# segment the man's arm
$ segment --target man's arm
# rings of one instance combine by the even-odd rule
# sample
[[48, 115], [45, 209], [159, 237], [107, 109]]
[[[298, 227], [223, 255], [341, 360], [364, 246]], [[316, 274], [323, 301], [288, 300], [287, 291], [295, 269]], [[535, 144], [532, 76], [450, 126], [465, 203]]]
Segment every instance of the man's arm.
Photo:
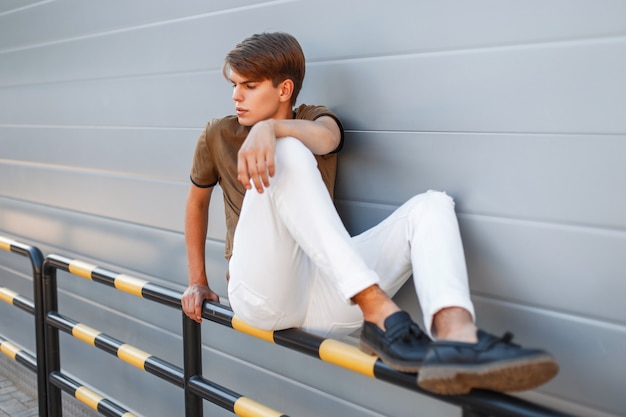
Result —
[[200, 323], [202, 319], [202, 306], [205, 300], [209, 300], [219, 302], [219, 297], [209, 288], [205, 265], [205, 246], [208, 223], [208, 208], [213, 187], [201, 188], [192, 184], [187, 198], [185, 216], [185, 239], [189, 272], [188, 287], [184, 293], [181, 301], [182, 309], [187, 316]]
[[269, 186], [269, 178], [273, 176], [275, 172], [274, 152], [277, 138], [290, 136], [298, 139], [315, 154], [324, 155], [336, 150], [341, 140], [341, 132], [336, 120], [329, 116], [323, 116], [313, 121], [297, 119], [265, 120], [254, 125], [239, 151], [238, 156], [238, 180], [248, 189], [252, 188], [250, 181], [251, 178], [257, 191], [262, 193], [264, 188]]

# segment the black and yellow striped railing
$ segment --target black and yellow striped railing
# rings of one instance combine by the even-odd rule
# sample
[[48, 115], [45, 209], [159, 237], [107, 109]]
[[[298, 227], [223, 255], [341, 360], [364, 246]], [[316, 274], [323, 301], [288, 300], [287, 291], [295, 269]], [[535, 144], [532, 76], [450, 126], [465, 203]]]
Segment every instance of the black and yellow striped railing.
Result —
[[32, 371], [37, 373], [37, 362], [35, 357], [29, 352], [17, 345], [12, 343], [1, 335], [0, 336], [0, 352], [1, 352], [8, 357], [26, 367]]
[[23, 255], [27, 255], [33, 247], [21, 243], [13, 239], [4, 236], [0, 236], [0, 250], [5, 250], [3, 251], [18, 253]]
[[188, 378], [188, 385], [190, 392], [199, 397], [207, 400], [225, 409], [238, 416], [245, 417], [288, 417], [288, 416], [249, 398], [228, 390], [198, 375]]
[[7, 340], [3, 341], [2, 352], [13, 358], [33, 371], [37, 374], [38, 407], [40, 417], [47, 417], [47, 405], [48, 383], [45, 371], [45, 345], [44, 322], [42, 307], [43, 296], [42, 281], [42, 272], [43, 256], [40, 250], [35, 247], [0, 235], [0, 249], [29, 259], [31, 268], [33, 285], [33, 300], [29, 299], [5, 287], [0, 287], [0, 300], [5, 302], [32, 315], [34, 319], [34, 327], [36, 347], [36, 356], [18, 349]]
[[[269, 342], [290, 348], [333, 364], [367, 376], [384, 380], [418, 391], [423, 391], [416, 385], [416, 376], [396, 371], [390, 368], [376, 357], [366, 354], [352, 345], [332, 339], [325, 339], [298, 329], [290, 329], [278, 331], [271, 331], [261, 330], [248, 325], [236, 316], [231, 309], [223, 305], [215, 303], [205, 303], [203, 310], [203, 317], [207, 319]], [[180, 308], [181, 293], [148, 281], [108, 270], [89, 263], [56, 255], [49, 255], [46, 259], [46, 263], [56, 268], [86, 279], [113, 287], [121, 291], [140, 297], [160, 302], [173, 307]]]
[[[417, 384], [415, 374], [402, 373], [389, 367], [376, 357], [366, 354], [353, 345], [332, 339], [326, 339], [306, 332], [300, 329], [289, 329], [277, 331], [266, 331], [248, 325], [235, 315], [230, 308], [217, 303], [205, 302], [203, 309], [203, 318], [255, 337], [302, 353], [366, 376], [388, 382], [458, 406], [475, 416], [486, 415], [528, 417], [550, 416], [555, 417], [566, 415], [506, 394], [479, 390], [474, 390], [471, 394], [455, 396], [440, 396], [421, 389]], [[148, 281], [107, 270], [91, 264], [50, 254], [46, 259], [46, 263], [81, 277], [113, 287], [130, 294], [159, 302], [172, 307], [180, 308], [181, 293]], [[194, 331], [199, 333], [200, 325], [185, 317], [184, 340], [194, 339], [195, 341], [184, 348], [186, 355], [196, 357], [186, 367], [185, 371], [188, 388], [191, 392], [226, 408], [238, 415], [234, 406], [237, 396], [225, 390], [218, 395], [212, 395], [215, 390], [211, 382], [202, 379], [201, 374], [200, 341], [198, 334], [192, 336]], [[263, 414], [259, 412], [250, 415], [275, 416], [281, 414]]]
[[516, 397], [497, 392], [482, 390], [473, 390], [470, 394], [453, 396], [440, 396], [424, 390], [417, 385], [416, 375], [397, 371], [389, 367], [376, 357], [364, 353], [354, 346], [336, 340], [323, 338], [306, 332], [300, 329], [289, 329], [277, 331], [271, 331], [261, 330], [248, 325], [239, 319], [228, 307], [212, 302], [205, 302], [203, 309], [203, 317], [212, 321], [275, 344], [289, 348], [355, 372], [400, 386], [460, 407], [463, 411], [462, 416], [483, 417], [487, 416], [510, 417], [573, 417], [568, 414], [562, 413]]
[[[181, 292], [138, 278], [108, 270], [89, 263], [50, 254], [44, 261], [40, 252], [37, 248], [0, 236], [0, 249], [29, 257], [33, 268], [34, 302], [7, 288], [0, 286], [0, 299], [35, 316], [37, 339], [37, 358], [0, 335], [0, 352], [38, 373], [40, 417], [62, 417], [60, 394], [62, 390], [102, 414], [117, 417], [130, 417], [135, 416], [113, 401], [105, 398], [92, 389], [73, 380], [61, 372], [60, 361], [59, 331], [63, 331], [88, 344], [105, 351], [121, 360], [185, 389], [185, 417], [202, 416], [202, 400], [208, 400], [238, 416], [247, 417], [285, 417], [285, 415], [251, 399], [220, 386], [202, 377], [201, 352], [201, 325], [183, 316], [184, 365], [182, 369], [141, 350], [58, 313], [56, 279], [57, 269], [111, 287], [120, 291], [180, 310]], [[441, 397], [422, 390], [416, 385], [416, 375], [398, 372], [388, 367], [377, 358], [364, 353], [352, 345], [332, 339], [325, 339], [298, 329], [266, 331], [249, 326], [237, 317], [230, 308], [217, 303], [205, 302], [203, 309], [204, 318], [238, 331], [302, 353], [366, 376], [401, 386], [461, 407], [463, 416], [560, 417], [572, 417], [566, 414], [504, 394], [477, 390], [467, 395]]]
[[0, 300], [1, 300], [18, 308], [31, 314], [35, 314], [35, 306], [33, 301], [5, 287], [0, 287]]
[[65, 271], [77, 276], [112, 287], [120, 291], [136, 296], [158, 302], [165, 305], [176, 308], [180, 308], [180, 305], [182, 293], [160, 285], [154, 284], [148, 281], [125, 274], [111, 271], [83, 261], [70, 259], [59, 255], [48, 255], [45, 260], [47, 265], [56, 269]]
[[[58, 313], [56, 294], [56, 271], [61, 270], [85, 279], [112, 287], [123, 292], [179, 309], [182, 293], [129, 275], [115, 272], [79, 260], [75, 260], [56, 255], [49, 255], [44, 262], [43, 277], [47, 291], [44, 298], [44, 307], [46, 323], [51, 330], [48, 335], [47, 343], [53, 347], [48, 351], [56, 353], [48, 355], [48, 367], [54, 386], [71, 394], [79, 393], [61, 371], [58, 338], [58, 329], [82, 341], [115, 356], [125, 362], [185, 389], [186, 403], [186, 417], [198, 417], [202, 415], [202, 408], [197, 399], [205, 399], [241, 417], [287, 417], [286, 415], [247, 397], [229, 390], [202, 377], [199, 326], [189, 323], [185, 328], [184, 347], [186, 369], [182, 369], [150, 354]], [[80, 401], [88, 401], [87, 405], [99, 410], [107, 403], [94, 400], [95, 396], [74, 395]], [[61, 406], [58, 400], [58, 393], [54, 393], [51, 409], [51, 416], [61, 415]], [[131, 414], [119, 414], [123, 408], [106, 415], [121, 416], [128, 416]], [[189, 328], [193, 328], [196, 334], [189, 334]], [[195, 357], [190, 362], [187, 357]]]
[[329, 338], [323, 338], [299, 329], [290, 329], [275, 331], [262, 330], [248, 325], [233, 313], [231, 309], [218, 303], [206, 302], [203, 308], [203, 317], [214, 322], [227, 326], [241, 332], [280, 346], [286, 347], [335, 365], [369, 377], [379, 379], [417, 391], [424, 392], [416, 385], [416, 375], [396, 371], [386, 365], [375, 356], [368, 355], [353, 345]]
[[48, 324], [52, 325], [77, 339], [81, 341], [115, 356], [119, 359], [142, 370], [157, 376], [180, 387], [184, 387], [184, 375], [182, 369], [154, 356], [131, 345], [127, 344], [84, 324], [75, 321], [56, 312], [50, 312], [46, 315]]
[[81, 384], [61, 373], [57, 372], [52, 372], [49, 377], [52, 384], [75, 398], [82, 403], [104, 415], [114, 417], [136, 417], [136, 415], [130, 412], [111, 400], [104, 397], [89, 387]]

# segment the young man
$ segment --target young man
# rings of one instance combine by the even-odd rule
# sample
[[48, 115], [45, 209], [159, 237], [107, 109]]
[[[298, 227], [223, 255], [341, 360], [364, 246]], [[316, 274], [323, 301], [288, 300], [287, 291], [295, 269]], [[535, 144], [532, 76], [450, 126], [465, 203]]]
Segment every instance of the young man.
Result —
[[[445, 193], [430, 191], [412, 198], [380, 224], [356, 237], [349, 237], [332, 202], [337, 156], [345, 137], [339, 119], [326, 107], [302, 105], [293, 110], [305, 74], [305, 59], [299, 44], [292, 36], [282, 33], [263, 33], [244, 40], [226, 56], [223, 75], [232, 82], [236, 115], [210, 121], [200, 136], [194, 156], [186, 210], [185, 229], [189, 268], [189, 285], [182, 298], [183, 311], [199, 323], [204, 300], [220, 301], [207, 282], [204, 257], [209, 203], [213, 187], [219, 183], [224, 193], [227, 226], [226, 257], [229, 261], [228, 298], [235, 314], [252, 326], [273, 331], [297, 326], [322, 335], [349, 333], [361, 327], [360, 346], [366, 353], [376, 354], [391, 367], [404, 372], [419, 372], [418, 384], [424, 388], [441, 394], [462, 394], [475, 387], [502, 391], [531, 389], [554, 377], [559, 366], [545, 351], [522, 348], [509, 342], [511, 337], [497, 338], [477, 330], [474, 324], [474, 312], [469, 293], [464, 256], [453, 201]], [[390, 298], [412, 274], [422, 309], [426, 333], [421, 330]]]

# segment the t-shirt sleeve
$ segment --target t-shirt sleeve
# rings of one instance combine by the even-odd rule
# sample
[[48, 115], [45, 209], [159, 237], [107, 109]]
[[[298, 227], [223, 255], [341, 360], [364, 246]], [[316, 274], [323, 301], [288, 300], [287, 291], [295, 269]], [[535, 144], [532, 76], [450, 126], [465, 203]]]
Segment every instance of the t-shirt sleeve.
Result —
[[198, 187], [203, 188], [214, 187], [217, 183], [219, 178], [218, 177], [217, 171], [210, 148], [209, 140], [211, 127], [215, 122], [211, 122], [204, 128], [197, 141], [193, 159], [190, 177], [191, 182]]
[[328, 108], [324, 106], [312, 106], [303, 104], [296, 110], [296, 117], [300, 119], [311, 120], [313, 121], [323, 116], [328, 116], [333, 118], [336, 122], [340, 130], [341, 137], [340, 138], [340, 142], [336, 149], [329, 154], [338, 153], [342, 149], [344, 141], [344, 130], [341, 122], [339, 118]]

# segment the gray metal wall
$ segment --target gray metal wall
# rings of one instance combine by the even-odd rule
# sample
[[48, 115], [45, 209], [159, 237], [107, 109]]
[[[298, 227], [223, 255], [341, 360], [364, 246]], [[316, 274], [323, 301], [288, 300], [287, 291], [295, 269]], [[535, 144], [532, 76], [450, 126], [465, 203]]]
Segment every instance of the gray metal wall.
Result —
[[[557, 356], [563, 369], [553, 382], [523, 397], [585, 416], [617, 416], [626, 414], [625, 382], [626, 313], [623, 298], [626, 293], [626, 170], [623, 164], [626, 141], [626, 2], [616, 0], [436, 1], [268, 1], [238, 0], [188, 1], [1, 1], [0, 5], [0, 234], [36, 245], [46, 253], [57, 253], [182, 289], [187, 279], [182, 228], [190, 161], [197, 136], [207, 119], [231, 113], [230, 88], [219, 73], [223, 56], [236, 43], [254, 32], [282, 30], [298, 36], [308, 58], [308, 73], [300, 102], [330, 105], [344, 121], [348, 136], [341, 162], [336, 202], [350, 230], [355, 233], [375, 223], [411, 195], [433, 188], [445, 190], [456, 199], [479, 324], [496, 333], [511, 329], [521, 343], [546, 347]], [[219, 383], [293, 416], [458, 416], [458, 409], [207, 323], [203, 326], [205, 372]], [[173, 363], [182, 364], [179, 313], [61, 273], [61, 312]], [[182, 415], [182, 392], [86, 345], [63, 336], [63, 366], [79, 378], [146, 416]], [[225, 296], [222, 202], [213, 198], [207, 256], [213, 286]], [[29, 295], [30, 285], [26, 262], [0, 253], [0, 284]], [[0, 305], [2, 334], [32, 348], [31, 322], [10, 306]], [[399, 303], [418, 315], [418, 307], [410, 283], [398, 296]], [[229, 415], [206, 403], [206, 415]]]

